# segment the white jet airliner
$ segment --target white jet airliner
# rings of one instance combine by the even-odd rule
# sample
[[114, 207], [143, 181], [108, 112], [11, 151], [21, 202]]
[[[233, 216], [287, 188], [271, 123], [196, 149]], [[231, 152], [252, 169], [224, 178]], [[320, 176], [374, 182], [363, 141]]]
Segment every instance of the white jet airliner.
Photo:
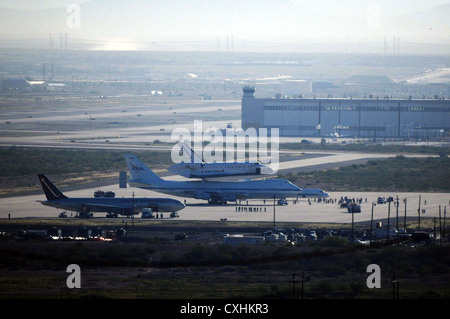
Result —
[[329, 197], [329, 194], [324, 191], [320, 189], [311, 189], [303, 188], [299, 196], [299, 197], [306, 198], [325, 198]]
[[78, 212], [81, 217], [92, 217], [94, 212], [107, 212], [109, 217], [116, 217], [119, 215], [130, 215], [139, 213], [144, 208], [150, 208], [155, 212], [169, 212], [174, 213], [184, 208], [184, 204], [177, 200], [168, 198], [110, 198], [106, 197], [100, 198], [91, 198], [87, 197], [79, 198], [70, 198], [66, 196], [43, 174], [38, 174], [43, 190], [48, 200], [40, 202], [44, 205]]
[[206, 200], [211, 204], [224, 203], [231, 201], [233, 202], [239, 199], [277, 199], [296, 198], [300, 196], [302, 189], [285, 179], [268, 179], [256, 180], [234, 181], [210, 181], [206, 180], [188, 181], [171, 181], [162, 179], [143, 163], [134, 154], [126, 154], [125, 158], [130, 172], [131, 178], [128, 182], [130, 186], [146, 189], [182, 197], [187, 197]]

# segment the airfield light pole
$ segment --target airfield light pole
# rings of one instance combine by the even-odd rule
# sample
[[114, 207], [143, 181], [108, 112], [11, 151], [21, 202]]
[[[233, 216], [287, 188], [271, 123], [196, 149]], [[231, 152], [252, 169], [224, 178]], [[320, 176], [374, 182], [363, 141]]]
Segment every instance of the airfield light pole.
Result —
[[444, 206], [444, 210], [443, 225], [443, 236], [445, 240], [446, 232], [446, 206]]
[[351, 240], [352, 244], [353, 244], [355, 240], [354, 235], [354, 211], [353, 206], [351, 206], [352, 220], [352, 225], [351, 236]]
[[404, 216], [404, 228], [406, 231], [406, 222], [407, 206], [407, 198], [404, 198], [403, 201], [405, 205]]
[[273, 210], [273, 227], [275, 228], [276, 220], [276, 216], [275, 209], [276, 211], [275, 205], [276, 207], [275, 203], [276, 201], [275, 197], [275, 193], [274, 195]]
[[398, 217], [399, 205], [399, 199], [397, 194], [396, 203], [396, 227], [398, 231], [399, 225], [399, 217], [398, 219], [399, 215]]
[[436, 244], [436, 217], [434, 217], [433, 220], [433, 240], [435, 246]]
[[371, 218], [370, 231], [370, 238], [369, 242], [371, 247], [372, 241], [373, 225], [373, 220], [374, 206], [376, 206], [376, 203], [374, 202], [372, 202]]
[[398, 233], [399, 225], [399, 215], [398, 217], [399, 209], [399, 199], [397, 194], [396, 199], [396, 221], [397, 237], [397, 244], [399, 241], [399, 231]]
[[125, 222], [125, 243], [128, 244], [128, 224], [127, 226], [128, 221], [126, 219]]
[[134, 199], [135, 195], [133, 190], [132, 197], [132, 205], [131, 210], [132, 222], [132, 226], [134, 232], [134, 207], [135, 209]]
[[386, 242], [390, 241], [389, 240], [389, 236], [390, 220], [390, 212], [391, 202], [393, 201], [389, 200], [388, 205], [388, 213], [387, 228], [387, 237]]
[[418, 229], [420, 232], [420, 209], [421, 199], [421, 195], [419, 195], [419, 199], [418, 214]]

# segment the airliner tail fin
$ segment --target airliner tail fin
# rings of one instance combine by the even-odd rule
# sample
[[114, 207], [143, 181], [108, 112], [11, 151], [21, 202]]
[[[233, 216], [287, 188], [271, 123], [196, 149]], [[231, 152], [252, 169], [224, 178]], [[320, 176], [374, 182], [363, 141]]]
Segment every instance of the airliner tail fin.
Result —
[[135, 155], [131, 154], [126, 154], [124, 156], [128, 166], [132, 179], [136, 181], [148, 181], [152, 182], [157, 181], [161, 181], [162, 179], [155, 173], [137, 158]]
[[42, 186], [44, 192], [48, 201], [65, 198], [68, 198], [48, 179], [45, 175], [41, 174], [38, 174], [38, 177]]

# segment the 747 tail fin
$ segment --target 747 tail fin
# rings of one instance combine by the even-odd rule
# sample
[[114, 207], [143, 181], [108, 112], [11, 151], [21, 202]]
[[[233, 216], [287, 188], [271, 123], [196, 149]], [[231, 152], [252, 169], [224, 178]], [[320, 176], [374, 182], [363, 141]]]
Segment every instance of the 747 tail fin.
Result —
[[52, 200], [67, 198], [45, 175], [39, 174], [38, 173], [38, 177], [41, 183], [44, 192], [46, 196], [47, 200], [51, 201]]
[[162, 179], [143, 163], [134, 155], [132, 154], [126, 154], [124, 156], [128, 166], [130, 173], [131, 176], [134, 181], [162, 181]]

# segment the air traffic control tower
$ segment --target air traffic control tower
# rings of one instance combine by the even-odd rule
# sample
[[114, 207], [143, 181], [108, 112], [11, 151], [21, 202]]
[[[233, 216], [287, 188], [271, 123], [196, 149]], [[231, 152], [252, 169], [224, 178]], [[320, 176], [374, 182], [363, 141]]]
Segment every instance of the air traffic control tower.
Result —
[[245, 86], [243, 89], [243, 94], [244, 92], [243, 98], [255, 98], [255, 88], [250, 86]]
[[367, 99], [357, 98], [255, 98], [255, 87], [245, 86], [243, 92], [241, 114], [242, 126], [244, 130], [251, 127], [256, 129], [263, 128], [278, 128], [280, 137], [344, 137], [367, 138], [438, 138], [450, 134], [450, 101], [443, 98], [423, 99], [385, 99], [371, 98]]

